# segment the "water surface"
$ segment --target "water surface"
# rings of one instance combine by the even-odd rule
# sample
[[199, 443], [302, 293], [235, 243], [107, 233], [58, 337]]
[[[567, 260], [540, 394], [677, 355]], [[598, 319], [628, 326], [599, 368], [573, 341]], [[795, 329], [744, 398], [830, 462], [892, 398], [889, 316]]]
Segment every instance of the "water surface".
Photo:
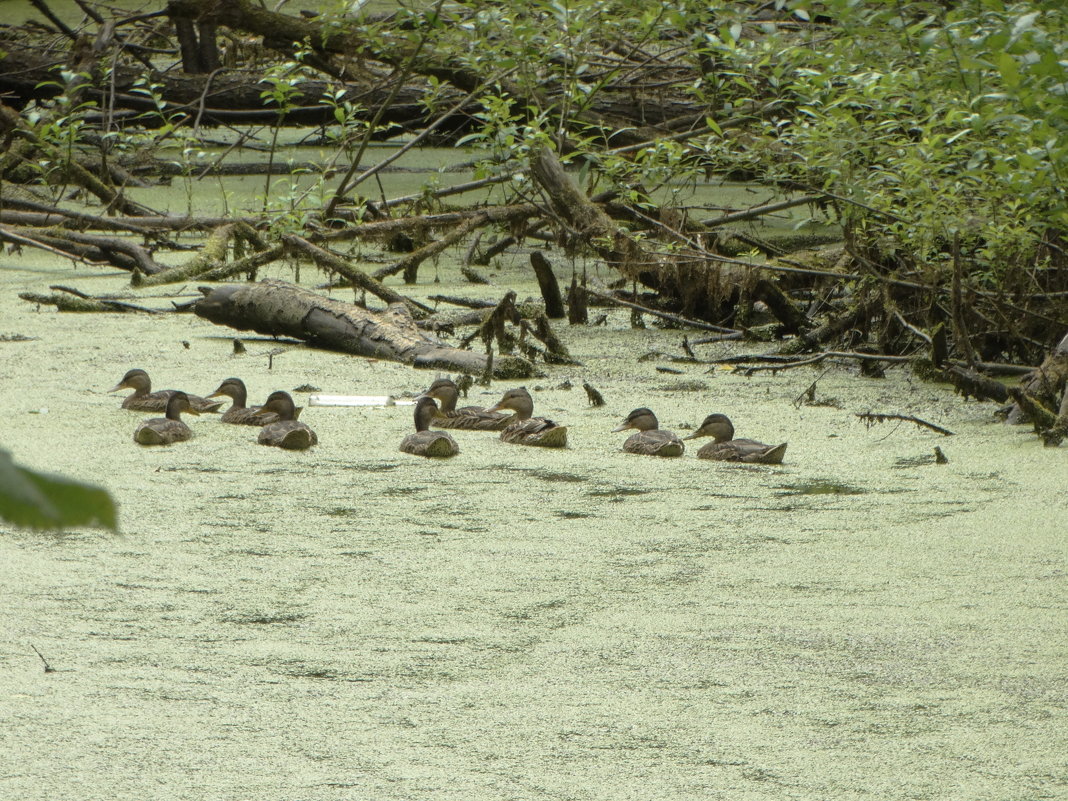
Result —
[[[0, 263], [0, 334], [31, 336], [30, 342], [0, 342], [0, 443], [24, 464], [105, 484], [121, 504], [121, 537], [90, 530], [37, 534], [0, 527], [4, 622], [0, 661], [0, 795], [7, 798], [606, 799], [1026, 799], [1065, 798], [1065, 449], [1045, 449], [1027, 432], [991, 422], [991, 406], [966, 402], [895, 369], [880, 381], [838, 368], [819, 381], [816, 407], [792, 405], [818, 373], [806, 369], [744, 379], [723, 368], [679, 364], [684, 375], [665, 375], [635, 357], [651, 350], [678, 352], [681, 332], [629, 329], [629, 314], [610, 313], [606, 327], [558, 330], [583, 367], [554, 368], [529, 383], [539, 412], [571, 425], [571, 448], [559, 451], [509, 446], [487, 433], [458, 432], [462, 454], [445, 464], [398, 453], [412, 409], [307, 408], [301, 418], [318, 430], [320, 446], [299, 454], [257, 446], [253, 429], [193, 418], [194, 440], [167, 448], [137, 447], [131, 437], [139, 418], [105, 392], [131, 366], [148, 369], [157, 385], [206, 394], [231, 374], [247, 381], [251, 401], [308, 383], [327, 393], [398, 394], [425, 389], [434, 374], [286, 343], [269, 371], [267, 353], [279, 343], [247, 338], [248, 355], [233, 356], [230, 332], [191, 316], [64, 315], [17, 300], [17, 292], [66, 283], [91, 292], [122, 290], [126, 277], [46, 262], [32, 254]], [[684, 459], [658, 460], [624, 454], [614, 425], [640, 404], [654, 408], [664, 427], [687, 431], [713, 410], [730, 413], [741, 436], [791, 443], [782, 467], [735, 466]], [[494, 287], [469, 287], [445, 260], [424, 268], [414, 295], [535, 293], [522, 259], [494, 267]], [[913, 413], [958, 432], [949, 439], [904, 424], [864, 428], [854, 412]], [[583, 380], [602, 390], [607, 408], [588, 407]], [[474, 390], [470, 402], [492, 403], [506, 386]], [[949, 465], [933, 465], [934, 445], [947, 452]], [[46, 674], [34, 645], [56, 670]], [[728, 351], [702, 346], [709, 359]]]

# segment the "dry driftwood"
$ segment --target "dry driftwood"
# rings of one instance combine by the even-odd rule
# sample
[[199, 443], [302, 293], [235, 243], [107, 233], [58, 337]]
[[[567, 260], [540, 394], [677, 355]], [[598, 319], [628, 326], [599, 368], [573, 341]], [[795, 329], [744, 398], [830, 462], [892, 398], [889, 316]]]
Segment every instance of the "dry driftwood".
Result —
[[[485, 372], [487, 364], [487, 355], [451, 347], [420, 331], [404, 304], [394, 303], [380, 313], [322, 296], [284, 281], [268, 280], [260, 283], [224, 286], [215, 289], [195, 305], [195, 314], [216, 323], [240, 330], [253, 330], [266, 335], [299, 338], [311, 345], [373, 358], [381, 358], [426, 368], [474, 373]], [[493, 375], [498, 378], [524, 378], [534, 375], [534, 367], [526, 360], [513, 356], [498, 356], [493, 363]]]

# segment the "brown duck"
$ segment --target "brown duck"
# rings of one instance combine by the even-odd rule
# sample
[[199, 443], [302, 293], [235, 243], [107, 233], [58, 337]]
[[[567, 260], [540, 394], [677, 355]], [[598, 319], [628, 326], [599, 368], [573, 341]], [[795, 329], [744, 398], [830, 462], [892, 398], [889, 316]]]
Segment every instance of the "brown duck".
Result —
[[278, 419], [263, 426], [258, 437], [259, 444], [294, 450], [304, 450], [318, 443], [316, 433], [307, 425], [296, 420], [296, 408], [290, 395], [283, 391], [275, 391], [269, 396], [266, 402], [253, 416], [259, 418], [265, 418], [273, 413]]
[[684, 439], [688, 440], [706, 436], [712, 436], [714, 441], [705, 445], [698, 451], [697, 458], [725, 461], [768, 464], [781, 464], [788, 443], [772, 446], [749, 439], [734, 439], [734, 426], [724, 414], [712, 414], [705, 418], [700, 427]]
[[[121, 408], [139, 411], [166, 411], [169, 398], [178, 390], [162, 390], [151, 393], [151, 382], [147, 372], [141, 369], [132, 369], [127, 372], [119, 383], [108, 392], [114, 392], [123, 389], [133, 389], [134, 393], [123, 400]], [[224, 401], [211, 401], [196, 395], [185, 393], [188, 399], [190, 409], [198, 413], [217, 412]]]
[[417, 401], [414, 411], [415, 432], [406, 436], [400, 446], [400, 451], [420, 456], [436, 458], [446, 458], [454, 456], [459, 453], [459, 447], [453, 438], [447, 433], [428, 430], [431, 423], [440, 412], [433, 398], [423, 395]]
[[166, 416], [162, 418], [152, 418], [141, 422], [136, 428], [133, 436], [134, 441], [142, 445], [164, 445], [192, 439], [192, 431], [180, 418], [180, 412], [186, 412], [196, 415], [200, 413], [191, 407], [186, 393], [174, 390], [167, 400]]
[[489, 411], [481, 407], [469, 406], [457, 409], [456, 404], [459, 397], [459, 389], [451, 379], [436, 379], [424, 394], [440, 402], [440, 410], [431, 422], [432, 426], [439, 428], [492, 431], [502, 431], [512, 419], [511, 415]]
[[525, 386], [506, 391], [499, 402], [486, 411], [496, 412], [502, 409], [510, 409], [516, 413], [509, 418], [509, 423], [501, 432], [500, 438], [507, 443], [546, 447], [567, 447], [567, 428], [545, 418], [533, 417], [533, 401]]
[[[261, 426], [278, 421], [278, 415], [270, 413], [260, 417], [256, 417], [257, 412], [263, 407], [257, 406], [247, 407], [247, 391], [242, 379], [232, 377], [225, 380], [216, 390], [206, 397], [209, 399], [221, 396], [230, 397], [233, 401], [229, 409], [224, 412], [220, 419], [225, 423], [244, 425]], [[299, 417], [299, 408], [294, 415]]]
[[632, 411], [613, 432], [619, 432], [632, 429], [638, 432], [628, 437], [623, 446], [623, 450], [630, 453], [666, 457], [680, 457], [684, 452], [686, 446], [674, 432], [660, 429], [655, 414], [648, 408], [642, 407]]

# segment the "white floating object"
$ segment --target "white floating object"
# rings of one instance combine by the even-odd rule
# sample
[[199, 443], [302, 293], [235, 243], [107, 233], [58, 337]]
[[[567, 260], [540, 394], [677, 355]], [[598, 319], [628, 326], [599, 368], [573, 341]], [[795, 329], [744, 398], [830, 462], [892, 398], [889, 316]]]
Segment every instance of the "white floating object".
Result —
[[394, 406], [396, 402], [391, 396], [385, 395], [374, 396], [370, 395], [336, 395], [314, 394], [309, 397], [309, 406], [367, 407], [383, 407]]

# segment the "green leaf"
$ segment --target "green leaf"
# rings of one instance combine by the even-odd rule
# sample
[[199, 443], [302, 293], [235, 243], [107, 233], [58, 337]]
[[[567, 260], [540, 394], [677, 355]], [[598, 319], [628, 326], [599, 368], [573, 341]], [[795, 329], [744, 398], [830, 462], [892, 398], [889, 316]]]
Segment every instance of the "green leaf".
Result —
[[40, 473], [15, 465], [8, 452], [0, 450], [0, 518], [18, 526], [36, 529], [55, 529], [71, 527], [98, 527], [118, 531], [116, 506], [106, 490], [59, 476]]
[[998, 54], [998, 67], [1003, 79], [1008, 87], [1014, 89], [1019, 86], [1020, 82], [1019, 70], [1015, 59], [1007, 53]]

